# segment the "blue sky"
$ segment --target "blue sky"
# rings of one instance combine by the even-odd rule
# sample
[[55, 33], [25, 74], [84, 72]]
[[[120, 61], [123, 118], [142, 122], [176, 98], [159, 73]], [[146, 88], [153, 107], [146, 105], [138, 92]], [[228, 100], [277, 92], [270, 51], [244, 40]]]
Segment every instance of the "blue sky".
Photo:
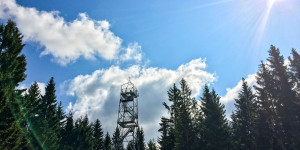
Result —
[[[118, 91], [119, 86], [131, 75], [141, 90], [139, 95], [144, 95], [144, 101], [155, 99], [160, 99], [157, 103], [153, 103], [153, 107], [162, 107], [158, 106], [166, 97], [166, 91], [172, 82], [178, 83], [179, 78], [187, 76], [195, 91], [194, 95], [198, 100], [201, 89], [205, 83], [216, 89], [217, 93], [225, 98], [228, 94], [226, 101], [228, 114], [232, 109], [232, 101], [239, 88], [239, 83], [242, 77], [247, 78], [250, 74], [249, 82], [256, 83], [253, 75], [257, 70], [261, 60], [265, 60], [268, 56], [267, 51], [272, 43], [280, 49], [282, 54], [287, 57], [292, 48], [300, 49], [300, 1], [296, 0], [224, 0], [180, 1], [176, 0], [168, 1], [155, 0], [149, 1], [120, 1], [114, 0], [110, 1], [92, 0], [85, 1], [81, 0], [16, 0], [4, 0], [0, 6], [0, 19], [4, 22], [9, 18], [13, 19], [24, 35], [25, 46], [24, 51], [27, 58], [27, 79], [22, 83], [27, 88], [34, 80], [45, 84], [53, 75], [57, 85], [58, 100], [62, 101], [65, 108], [69, 107], [78, 110], [79, 114], [87, 113], [93, 118], [104, 116], [103, 107], [113, 107], [118, 101], [118, 95], [109, 93]], [[168, 77], [171, 76], [163, 90], [164, 96], [157, 95], [145, 92], [161, 93], [153, 89], [160, 80]], [[84, 34], [85, 30], [78, 27], [71, 27], [75, 20], [86, 23], [94, 23], [91, 32]], [[151, 130], [157, 129], [157, 124], [152, 129], [150, 121], [142, 120], [142, 124], [146, 127], [146, 139], [155, 138], [160, 134], [152, 134]], [[95, 91], [96, 95], [88, 100], [82, 98], [89, 94], [86, 90], [71, 87], [85, 85], [89, 88], [100, 89]], [[87, 102], [102, 105], [94, 109], [88, 106], [84, 109], [79, 107]], [[153, 118], [155, 123], [165, 112], [160, 108]], [[104, 83], [105, 77], [109, 72], [111, 77], [118, 73], [123, 74]], [[57, 33], [70, 38], [65, 42], [56, 39]], [[149, 74], [158, 78], [143, 84], [140, 80], [148, 79]], [[103, 101], [89, 100], [98, 97], [104, 96]], [[54, 26], [57, 22], [63, 23], [65, 27]], [[140, 113], [146, 116], [151, 114], [150, 111]], [[101, 39], [107, 42], [101, 45], [91, 41], [101, 43]], [[44, 17], [41, 23], [33, 21]], [[137, 74], [126, 74], [131, 71]], [[113, 101], [114, 98], [116, 102], [110, 103], [106, 101]], [[101, 38], [103, 32], [106, 36]], [[96, 21], [102, 21], [99, 25]], [[84, 13], [83, 17], [78, 14]], [[92, 34], [97, 31], [97, 35]], [[227, 89], [231, 88], [231, 93]], [[144, 103], [142, 98], [140, 103]]]

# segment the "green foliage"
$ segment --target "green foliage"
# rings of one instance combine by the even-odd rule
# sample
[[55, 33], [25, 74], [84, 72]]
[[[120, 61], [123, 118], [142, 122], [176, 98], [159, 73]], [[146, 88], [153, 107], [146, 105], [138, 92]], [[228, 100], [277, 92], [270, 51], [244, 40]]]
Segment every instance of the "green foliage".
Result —
[[18, 100], [16, 95], [15, 90], [19, 83], [25, 80], [26, 61], [25, 57], [21, 52], [24, 46], [22, 43], [22, 36], [15, 24], [15, 23], [10, 20], [9, 19], [6, 25], [1, 24], [0, 29], [0, 121], [0, 149], [18, 149], [22, 146], [24, 142], [24, 138], [21, 131], [20, 126], [20, 111], [18, 107]]
[[230, 141], [229, 128], [225, 115], [224, 105], [219, 102], [220, 96], [219, 98], [213, 89], [211, 93], [206, 85], [201, 100], [202, 103], [201, 108], [203, 112], [204, 118], [203, 123], [203, 127], [202, 131], [203, 133], [204, 149], [211, 150], [217, 150], [221, 148], [224, 149], [231, 149]]
[[112, 150], [112, 143], [109, 133], [107, 132], [105, 137], [104, 144], [104, 149], [107, 150]]
[[75, 123], [75, 130], [74, 128], [75, 136], [74, 134], [75, 140], [75, 147], [79, 149], [93, 150], [93, 136], [92, 127], [88, 120], [87, 114], [83, 119], [81, 118], [77, 119]]
[[115, 132], [114, 132], [112, 140], [113, 144], [115, 150], [122, 150], [123, 148], [123, 143], [122, 143], [120, 135], [120, 131], [118, 127], [116, 127]]
[[158, 150], [158, 149], [156, 145], [156, 141], [155, 143], [154, 139], [150, 139], [148, 143], [147, 144], [147, 150]]
[[255, 87], [257, 91], [258, 101], [259, 106], [261, 106], [261, 116], [265, 115], [267, 120], [268, 125], [273, 134], [272, 135], [274, 138], [272, 145], [275, 145], [281, 149], [299, 149], [299, 133], [300, 135], [299, 127], [299, 99], [297, 95], [297, 77], [297, 67], [296, 69], [298, 57], [296, 50], [291, 50], [294, 55], [294, 59], [290, 58], [291, 62], [291, 72], [288, 71], [287, 66], [284, 65], [284, 57], [280, 55], [279, 49], [272, 45], [271, 46], [269, 52], [268, 64], [262, 64], [259, 71], [257, 80], [258, 86]]
[[143, 128], [139, 127], [138, 126], [137, 134], [138, 140], [137, 141], [137, 145], [136, 146], [138, 150], [145, 150], [145, 142], [143, 141], [145, 141]]
[[96, 150], [103, 150], [104, 148], [103, 130], [99, 119], [96, 119], [96, 120], [93, 125], [93, 145], [94, 145], [93, 149]]
[[66, 123], [64, 127], [61, 132], [62, 133], [61, 136], [62, 137], [61, 144], [61, 149], [65, 150], [69, 150], [73, 149], [74, 146], [75, 148], [75, 141], [74, 143], [75, 137], [75, 133], [73, 115], [72, 111], [70, 111], [66, 118]]

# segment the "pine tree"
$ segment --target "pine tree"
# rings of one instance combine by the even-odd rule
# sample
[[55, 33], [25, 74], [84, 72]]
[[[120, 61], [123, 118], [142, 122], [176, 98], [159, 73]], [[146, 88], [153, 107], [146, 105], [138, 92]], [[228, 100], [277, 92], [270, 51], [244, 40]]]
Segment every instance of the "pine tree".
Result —
[[287, 72], [287, 68], [284, 64], [284, 58], [280, 54], [279, 49], [272, 45], [271, 46], [269, 51], [269, 55], [267, 67], [263, 68], [269, 73], [268, 78], [261, 77], [261, 81], [257, 81], [259, 86], [257, 89], [260, 93], [267, 93], [265, 98], [260, 100], [265, 105], [262, 105], [266, 111], [270, 114], [268, 119], [270, 128], [272, 129], [279, 146], [283, 149], [297, 149], [298, 141], [296, 141], [299, 134], [299, 130], [297, 126], [297, 121], [298, 119], [296, 113], [300, 107], [296, 104], [297, 100], [296, 92], [293, 89], [293, 84], [290, 79], [293, 77]]
[[120, 131], [118, 127], [114, 130], [116, 131], [114, 132], [112, 140], [113, 144], [115, 150], [122, 150], [123, 148], [123, 144], [121, 140], [120, 133]]
[[55, 88], [55, 84], [54, 79], [52, 76], [50, 80], [48, 83], [48, 84], [45, 89], [45, 94], [46, 95], [42, 96], [41, 107], [42, 110], [40, 118], [44, 121], [46, 122], [42, 130], [44, 131], [42, 136], [43, 136], [44, 139], [47, 139], [47, 142], [43, 143], [45, 144], [45, 148], [50, 149], [58, 149], [61, 138], [59, 137], [60, 133], [60, 120], [56, 120], [58, 119], [57, 109], [57, 102], [55, 92], [56, 92]]
[[23, 116], [26, 120], [26, 124], [25, 128], [29, 129], [28, 130], [28, 135], [25, 135], [28, 137], [30, 145], [31, 145], [32, 149], [45, 149], [44, 143], [48, 140], [42, 136], [44, 132], [44, 128], [46, 124], [46, 120], [42, 119], [41, 105], [41, 97], [40, 90], [36, 81], [30, 87], [28, 90], [28, 93], [25, 94], [25, 99], [23, 105], [22, 103], [23, 109]]
[[201, 108], [203, 112], [204, 117], [203, 126], [203, 131], [204, 149], [211, 150], [217, 150], [221, 148], [224, 149], [231, 149], [229, 138], [229, 129], [227, 121], [225, 117], [224, 105], [222, 105], [219, 101], [220, 98], [216, 95], [215, 91], [210, 92], [207, 86], [206, 85], [201, 100], [202, 103]]
[[66, 116], [63, 110], [62, 106], [62, 102], [60, 100], [58, 107], [57, 105], [56, 115], [56, 119], [55, 117], [56, 123], [58, 124], [57, 128], [58, 127], [56, 130], [58, 131], [56, 131], [58, 134], [58, 136], [60, 139], [58, 143], [58, 149], [63, 149], [64, 144], [63, 144], [64, 142], [62, 141], [64, 136], [64, 134], [63, 136], [64, 128], [66, 121]]
[[[291, 72], [294, 85], [295, 88], [294, 88], [298, 95], [299, 98], [300, 94], [300, 56], [298, 52], [294, 49], [292, 49], [292, 57], [289, 57], [290, 65], [290, 72]], [[298, 105], [300, 105], [299, 103]]]
[[92, 128], [88, 120], [87, 114], [83, 119], [81, 118], [77, 119], [75, 123], [75, 147], [79, 149], [93, 150], [93, 139]]
[[[294, 49], [292, 49], [292, 56], [294, 57], [289, 57], [290, 64], [290, 68], [289, 73], [290, 73], [292, 77], [293, 87], [294, 87], [293, 89], [296, 93], [296, 100], [294, 101], [295, 105], [295, 107], [294, 114], [295, 114], [297, 119], [296, 120], [296, 127], [299, 131], [300, 127], [300, 56], [298, 52]], [[296, 133], [299, 135], [297, 136], [296, 136], [294, 141], [297, 143], [294, 144], [296, 144], [295, 147], [299, 149], [300, 149], [300, 142], [298, 142], [296, 141], [300, 141], [300, 133]]]
[[62, 132], [61, 136], [62, 134], [61, 146], [63, 150], [72, 150], [75, 146], [75, 141], [74, 143], [75, 137], [74, 125], [73, 114], [71, 110], [66, 118], [66, 123], [62, 131]]
[[158, 142], [160, 145], [161, 150], [170, 150], [174, 149], [175, 143], [174, 128], [175, 130], [175, 121], [177, 118], [179, 110], [180, 98], [180, 91], [176, 86], [174, 83], [172, 87], [168, 90], [168, 99], [171, 104], [170, 106], [168, 105], [164, 102], [163, 104], [170, 114], [170, 118], [162, 117], [161, 119], [160, 128], [158, 131], [162, 134], [158, 141]]
[[147, 150], [158, 150], [155, 142], [154, 139], [150, 139], [148, 143], [147, 144]]
[[177, 115], [175, 119], [175, 133], [174, 131], [175, 139], [175, 148], [176, 150], [193, 149], [193, 148], [195, 141], [195, 136], [193, 127], [192, 122], [191, 110], [192, 108], [194, 99], [192, 98], [191, 97], [191, 92], [192, 92], [189, 88], [185, 80], [183, 78], [180, 82], [181, 87], [180, 96], [180, 100], [178, 103], [177, 111], [178, 109]]
[[104, 149], [107, 150], [112, 150], [112, 143], [109, 133], [107, 132], [105, 137], [104, 144]]
[[267, 71], [266, 65], [262, 62], [260, 66], [260, 68], [257, 74], [257, 86], [254, 86], [256, 90], [256, 96], [257, 98], [255, 103], [256, 103], [258, 115], [255, 125], [256, 133], [255, 135], [257, 148], [260, 149], [264, 149], [268, 150], [275, 149], [279, 149], [277, 140], [275, 140], [274, 127], [273, 123], [275, 114], [274, 100], [269, 98], [270, 92], [265, 89], [269, 89], [273, 86], [271, 80], [272, 77], [269, 71], [268, 69]]
[[21, 81], [22, 82], [26, 77], [25, 73], [26, 67], [26, 61], [25, 56], [20, 54], [24, 46], [22, 43], [22, 36], [15, 24], [15, 23], [10, 20], [9, 19], [7, 23], [4, 27], [3, 23], [0, 27], [0, 149], [18, 149], [19, 145], [15, 142], [19, 139], [22, 139], [22, 133], [17, 120], [14, 116], [18, 116], [20, 111], [14, 106], [18, 106], [16, 101], [15, 94], [15, 89]]
[[96, 119], [96, 120], [93, 125], [93, 142], [94, 148], [92, 149], [97, 150], [103, 150], [104, 148], [103, 130], [99, 119]]
[[242, 82], [243, 80], [242, 89], [239, 94], [238, 99], [235, 99], [235, 105], [236, 109], [234, 113], [232, 115], [232, 121], [234, 149], [241, 150], [252, 150], [256, 149], [255, 145], [255, 132], [254, 128], [255, 123], [256, 113], [254, 102], [254, 95], [253, 95], [250, 87], [248, 87], [247, 83], [243, 77]]
[[139, 127], [138, 126], [137, 134], [137, 138], [138, 138], [136, 147], [137, 147], [138, 150], [145, 150], [144, 133], [143, 128]]
[[127, 145], [126, 150], [134, 150], [135, 146], [135, 144], [132, 139], [131, 141], [129, 141]]
[[160, 145], [160, 149], [163, 150], [170, 150], [174, 149], [174, 142], [175, 138], [173, 133], [174, 133], [173, 129], [174, 128], [170, 127], [170, 119], [168, 119], [164, 117], [162, 117], [161, 120], [160, 126], [161, 126], [159, 130], [157, 131], [161, 132], [162, 135], [161, 136], [158, 140], [158, 142]]

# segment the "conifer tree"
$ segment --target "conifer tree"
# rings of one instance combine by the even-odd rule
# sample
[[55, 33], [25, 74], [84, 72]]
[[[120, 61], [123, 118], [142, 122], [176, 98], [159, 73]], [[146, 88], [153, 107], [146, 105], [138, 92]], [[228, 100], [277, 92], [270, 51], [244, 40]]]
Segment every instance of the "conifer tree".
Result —
[[42, 130], [44, 131], [42, 136], [45, 138], [49, 139], [48, 140], [45, 144], [45, 147], [48, 149], [58, 149], [61, 138], [59, 137], [60, 133], [60, 120], [58, 120], [57, 103], [55, 92], [56, 92], [55, 88], [55, 84], [54, 79], [52, 76], [51, 78], [47, 85], [45, 89], [45, 94], [46, 95], [42, 96], [41, 106], [40, 104], [42, 110], [41, 111], [41, 117], [40, 115], [41, 120], [45, 121], [46, 122]]
[[15, 89], [26, 77], [25, 73], [26, 67], [26, 61], [25, 57], [21, 52], [24, 46], [22, 43], [22, 36], [17, 27], [15, 23], [10, 20], [9, 19], [6, 25], [1, 24], [0, 29], [0, 149], [18, 149], [20, 143], [15, 143], [15, 141], [22, 138], [21, 130], [18, 123], [18, 119], [13, 116], [19, 116], [20, 110], [14, 106], [18, 106], [16, 101], [15, 94]]
[[94, 147], [93, 150], [103, 150], [104, 148], [103, 130], [101, 124], [100, 120], [98, 119], [97, 118], [93, 125], [93, 143]]
[[[287, 68], [284, 64], [284, 58], [280, 54], [279, 49], [272, 45], [271, 46], [269, 51], [269, 55], [268, 62], [269, 62], [265, 68], [268, 72], [269, 75], [267, 79], [261, 78], [262, 80], [258, 82], [259, 87], [257, 89], [260, 93], [264, 92], [268, 94], [265, 99], [259, 100], [263, 103], [268, 103], [272, 105], [264, 108], [270, 114], [269, 125], [272, 130], [277, 141], [279, 146], [283, 149], [297, 149], [299, 141], [295, 141], [299, 134], [299, 130], [297, 126], [297, 121], [298, 119], [296, 113], [300, 107], [296, 104], [297, 102], [297, 98], [296, 93], [293, 89], [293, 84], [290, 79], [293, 77], [287, 72]], [[261, 86], [259, 82], [263, 83]]]
[[104, 149], [107, 150], [112, 150], [112, 143], [109, 133], [107, 132], [105, 137], [104, 144]]
[[258, 149], [268, 149], [266, 150], [275, 149], [279, 149], [277, 140], [274, 140], [275, 138], [273, 122], [275, 114], [274, 100], [269, 98], [270, 92], [265, 89], [269, 89], [273, 86], [271, 80], [272, 77], [269, 71], [268, 69], [267, 71], [266, 65], [262, 62], [260, 66], [260, 68], [257, 74], [257, 86], [254, 86], [256, 90], [256, 105], [258, 109], [258, 117], [256, 120], [255, 126], [256, 132], [255, 136], [256, 140], [256, 144]]
[[74, 143], [75, 145], [74, 139], [75, 141], [75, 134], [73, 115], [72, 111], [70, 111], [66, 118], [66, 123], [62, 131], [62, 138], [61, 143], [63, 148], [62, 149], [67, 150], [71, 150], [75, 147]]
[[139, 127], [138, 126], [137, 134], [137, 138], [138, 138], [136, 147], [137, 147], [138, 150], [145, 150], [145, 144], [144, 139], [145, 141], [143, 128]]
[[204, 117], [203, 124], [203, 131], [204, 148], [202, 149], [209, 150], [217, 150], [221, 148], [224, 149], [231, 149], [229, 138], [229, 129], [227, 121], [225, 117], [224, 105], [223, 105], [219, 102], [219, 98], [213, 89], [211, 93], [206, 85], [201, 100], [202, 103], [201, 108], [203, 112]]
[[132, 139], [131, 141], [129, 141], [126, 147], [126, 150], [134, 150], [135, 146], [135, 144]]
[[170, 150], [174, 149], [174, 140], [175, 140], [173, 128], [171, 127], [170, 126], [170, 119], [168, 119], [164, 117], [161, 118], [160, 129], [158, 131], [162, 134], [160, 138], [159, 137], [158, 142], [160, 145], [160, 149], [163, 150]]
[[158, 141], [158, 142], [160, 145], [161, 150], [170, 150], [174, 149], [175, 143], [174, 128], [175, 130], [175, 120], [177, 119], [179, 110], [180, 100], [180, 91], [176, 86], [174, 83], [172, 87], [168, 90], [168, 99], [171, 104], [170, 107], [168, 104], [164, 102], [163, 104], [170, 114], [170, 118], [162, 117], [161, 119], [160, 128], [158, 131], [162, 134]]
[[175, 133], [174, 131], [175, 139], [175, 149], [178, 150], [189, 149], [193, 149], [193, 148], [195, 141], [195, 136], [193, 127], [192, 122], [191, 110], [192, 108], [194, 99], [192, 98], [191, 97], [191, 91], [186, 82], [183, 78], [180, 82], [181, 87], [180, 96], [180, 100], [178, 103], [177, 111], [178, 110], [176, 119], [175, 120]]
[[233, 139], [234, 149], [241, 150], [251, 150], [256, 149], [255, 145], [255, 131], [254, 133], [256, 113], [254, 102], [254, 95], [253, 95], [250, 87], [248, 87], [247, 83], [243, 77], [242, 81], [243, 82], [242, 86], [242, 90], [239, 93], [238, 99], [235, 99], [235, 105], [236, 109], [234, 113], [232, 115], [232, 123]]
[[82, 119], [82, 118], [77, 119], [75, 123], [75, 147], [79, 149], [93, 150], [93, 137], [91, 124], [89, 123], [87, 115]]
[[[291, 71], [293, 81], [295, 88], [294, 88], [298, 95], [299, 98], [300, 94], [300, 56], [298, 52], [297, 53], [296, 49], [292, 49], [292, 57], [289, 57], [290, 67], [290, 73]], [[298, 105], [300, 105], [299, 103]]]
[[59, 145], [59, 149], [63, 149], [64, 144], [63, 144], [64, 142], [62, 141], [64, 136], [63, 134], [64, 132], [64, 128], [66, 124], [66, 115], [64, 111], [63, 112], [62, 102], [60, 101], [57, 107], [56, 114], [56, 123], [58, 124], [57, 128], [58, 127], [56, 130], [58, 131], [56, 131], [58, 134], [58, 136], [60, 139], [58, 143]]
[[123, 144], [120, 137], [120, 131], [118, 127], [116, 127], [115, 132], [114, 132], [112, 140], [113, 144], [115, 150], [122, 150], [123, 148]]
[[155, 142], [154, 139], [150, 139], [148, 143], [147, 144], [147, 150], [158, 150]]
[[25, 99], [23, 105], [22, 103], [23, 109], [23, 116], [26, 120], [26, 124], [25, 128], [29, 129], [28, 130], [28, 134], [27, 136], [29, 140], [30, 146], [31, 144], [32, 149], [45, 149], [45, 147], [44, 143], [47, 142], [47, 138], [43, 137], [44, 129], [46, 123], [44, 119], [42, 119], [41, 102], [41, 97], [40, 90], [36, 81], [30, 87], [28, 90], [28, 93], [25, 94]]

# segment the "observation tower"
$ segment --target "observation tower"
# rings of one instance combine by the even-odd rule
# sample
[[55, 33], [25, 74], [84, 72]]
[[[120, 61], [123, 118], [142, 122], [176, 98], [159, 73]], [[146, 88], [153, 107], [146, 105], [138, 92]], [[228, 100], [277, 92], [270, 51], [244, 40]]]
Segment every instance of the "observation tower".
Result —
[[[120, 139], [119, 139], [124, 145], [128, 145], [131, 140], [134, 143], [138, 143], [137, 140], [138, 140], [137, 135], [137, 130], [139, 126], [138, 123], [138, 97], [139, 95], [137, 90], [133, 83], [132, 83], [129, 78], [129, 81], [121, 86], [120, 98], [119, 105], [118, 115], [117, 126], [120, 132]], [[135, 146], [133, 146], [132, 149], [136, 150]], [[121, 149], [123, 148], [118, 148]]]

